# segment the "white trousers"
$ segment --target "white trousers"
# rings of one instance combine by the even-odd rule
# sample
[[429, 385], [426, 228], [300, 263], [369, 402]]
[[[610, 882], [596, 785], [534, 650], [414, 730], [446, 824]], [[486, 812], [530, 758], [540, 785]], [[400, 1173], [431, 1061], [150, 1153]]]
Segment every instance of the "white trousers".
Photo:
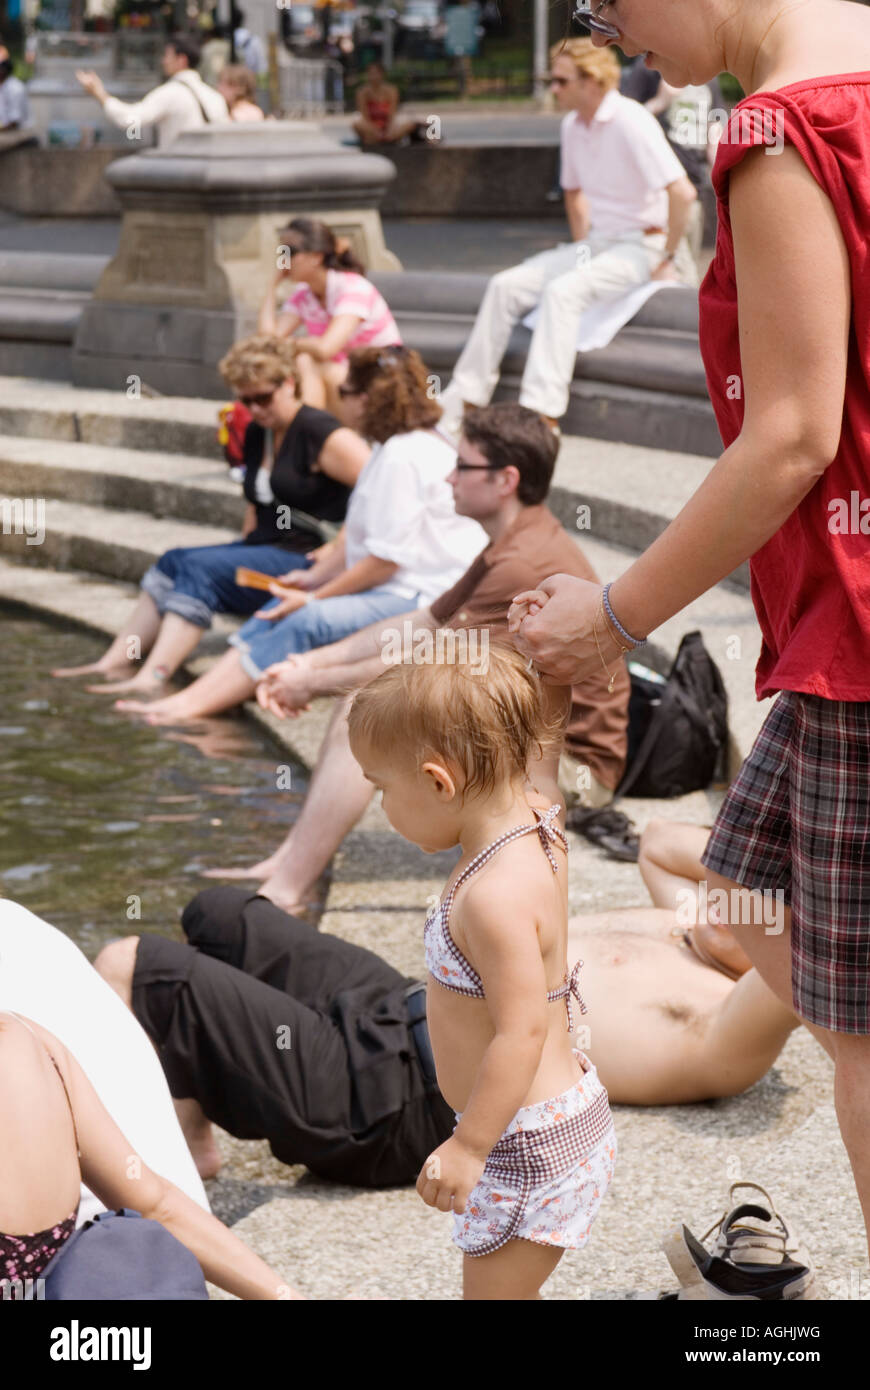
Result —
[[521, 385], [519, 403], [557, 420], [566, 411], [575, 362], [580, 316], [595, 301], [616, 298], [647, 281], [662, 258], [666, 239], [664, 234], [646, 235], [639, 231], [616, 240], [591, 236], [587, 241], [562, 245], [497, 274], [490, 280], [473, 327], [442, 400], [448, 415], [464, 402], [479, 406], [488, 404], [498, 381], [500, 365], [513, 327], [540, 302], [540, 316], [533, 333]]

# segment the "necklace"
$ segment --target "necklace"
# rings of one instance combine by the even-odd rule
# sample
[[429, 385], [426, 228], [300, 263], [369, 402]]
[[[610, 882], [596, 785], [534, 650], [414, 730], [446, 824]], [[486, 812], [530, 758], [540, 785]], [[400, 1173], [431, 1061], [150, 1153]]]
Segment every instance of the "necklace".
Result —
[[[755, 71], [759, 56], [765, 41], [772, 29], [779, 20], [795, 6], [793, 5], [784, 8], [776, 15], [770, 23], [759, 41], [751, 70], [749, 84], [750, 92], [755, 90], [754, 77]], [[807, 0], [799, 0], [798, 8], [807, 3]]]

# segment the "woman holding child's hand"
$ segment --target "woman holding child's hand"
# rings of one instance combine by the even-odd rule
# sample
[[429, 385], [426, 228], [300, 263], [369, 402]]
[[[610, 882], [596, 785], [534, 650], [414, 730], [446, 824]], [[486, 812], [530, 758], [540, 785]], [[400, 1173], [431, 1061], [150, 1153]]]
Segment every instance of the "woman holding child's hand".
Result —
[[[866, 368], [870, 299], [865, 254], [870, 231], [870, 145], [854, 136], [870, 124], [870, 10], [837, 0], [615, 0], [579, 15], [597, 48], [616, 43], [629, 58], [641, 55], [674, 88], [707, 82], [722, 70], [733, 74], [747, 95], [734, 108], [718, 142], [712, 177], [719, 216], [715, 254], [699, 292], [699, 339], [708, 388], [724, 450], [666, 531], [602, 594], [611, 630], [627, 652], [749, 559], [752, 596], [762, 636], [755, 684], [758, 700], [777, 697], [719, 813], [701, 862], [718, 890], [733, 902], [736, 890], [790, 891], [789, 927], [771, 937], [735, 912], [728, 925], [769, 986], [814, 1030], [834, 1060], [838, 1116], [866, 1217], [870, 1212], [866, 1135], [870, 1118], [870, 979], [867, 928], [870, 893], [866, 856], [870, 827], [866, 789], [866, 752], [870, 739], [870, 558], [864, 524], [849, 506], [866, 496], [870, 398]], [[547, 602], [525, 593], [511, 611], [520, 648], [551, 678], [581, 680], [593, 661], [596, 615], [594, 597], [577, 581], [557, 577], [542, 586]]]
[[515, 597], [508, 613], [508, 629], [515, 635], [517, 648], [534, 662], [546, 682], [561, 685], [579, 683], [605, 665], [612, 671], [623, 649], [602, 608], [602, 589], [595, 583], [560, 573], [544, 581], [537, 590], [522, 592]]

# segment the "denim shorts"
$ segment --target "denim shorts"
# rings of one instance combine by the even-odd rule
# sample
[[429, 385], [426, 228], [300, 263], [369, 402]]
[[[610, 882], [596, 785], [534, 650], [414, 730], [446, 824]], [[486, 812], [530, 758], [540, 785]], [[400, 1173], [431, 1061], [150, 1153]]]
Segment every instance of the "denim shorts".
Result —
[[262, 592], [235, 584], [236, 568], [242, 566], [278, 577], [295, 569], [308, 569], [312, 562], [306, 555], [274, 545], [258, 545], [239, 540], [220, 545], [182, 548], [166, 551], [141, 579], [141, 588], [152, 598], [160, 613], [172, 612], [197, 626], [208, 630], [215, 612], [225, 612], [248, 615], [262, 607]]
[[[314, 600], [275, 622], [252, 617], [236, 634], [228, 639], [230, 644], [238, 649], [242, 666], [250, 678], [257, 681], [268, 667], [292, 655], [334, 643], [371, 624], [389, 617], [410, 612], [419, 607], [421, 595], [399, 596], [384, 586], [359, 593]], [[261, 606], [266, 609], [276, 606], [280, 600], [274, 599]]]

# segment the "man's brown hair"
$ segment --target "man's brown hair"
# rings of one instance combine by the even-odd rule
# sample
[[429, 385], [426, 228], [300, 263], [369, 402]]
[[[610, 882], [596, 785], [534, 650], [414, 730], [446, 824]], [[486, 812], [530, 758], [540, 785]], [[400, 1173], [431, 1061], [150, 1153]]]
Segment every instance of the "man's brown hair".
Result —
[[515, 403], [500, 403], [484, 407], [468, 407], [463, 417], [462, 432], [464, 438], [482, 452], [488, 463], [516, 467], [520, 475], [517, 497], [525, 506], [538, 505], [546, 499], [552, 478], [559, 447], [558, 437], [540, 414]]

